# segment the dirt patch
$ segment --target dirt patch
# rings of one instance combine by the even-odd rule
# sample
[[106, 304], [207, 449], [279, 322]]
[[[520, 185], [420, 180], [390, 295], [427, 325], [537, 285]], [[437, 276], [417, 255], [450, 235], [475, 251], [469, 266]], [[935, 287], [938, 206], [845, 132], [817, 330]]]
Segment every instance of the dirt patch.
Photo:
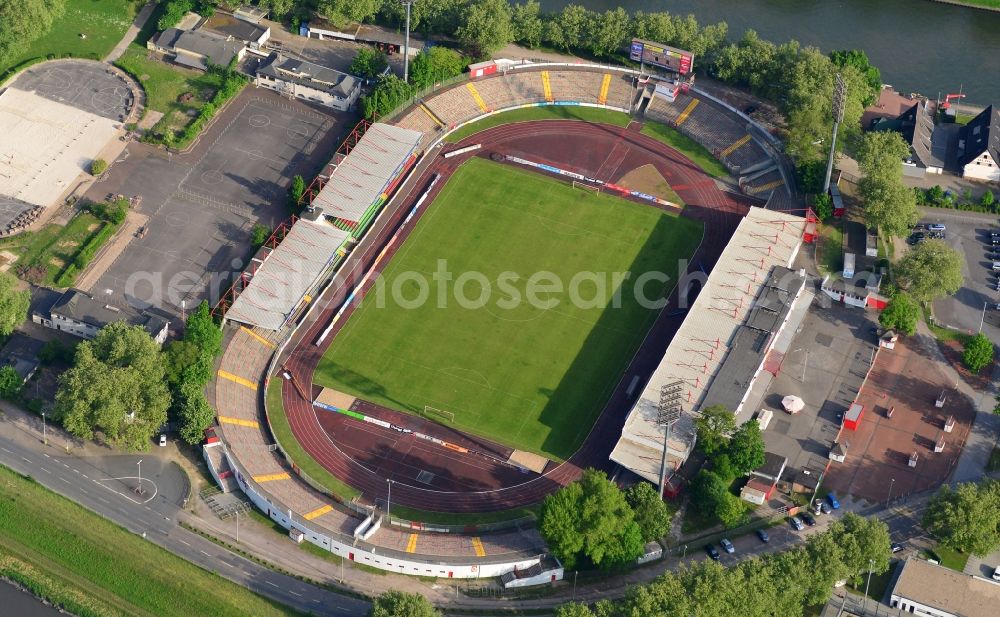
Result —
[[98, 229], [101, 225], [100, 223], [93, 223], [89, 225], [88, 224], [87, 230], [88, 232], [92, 233]]
[[956, 340], [949, 341], [937, 341], [938, 346], [948, 362], [959, 374], [963, 380], [978, 392], [985, 392], [990, 388], [991, 378], [995, 361], [982, 369], [978, 374], [974, 374], [966, 368], [962, 361], [964, 348], [961, 342]]
[[58, 268], [62, 268], [67, 264], [63, 259], [56, 257], [51, 257], [48, 262], [49, 264]]
[[79, 242], [74, 240], [63, 240], [56, 245], [61, 249], [70, 249], [75, 248], [79, 246]]
[[10, 269], [14, 263], [18, 260], [19, 256], [9, 251], [3, 250], [5, 251], [0, 251], [0, 272], [4, 272]]
[[683, 202], [676, 192], [672, 189], [667, 181], [652, 164], [646, 164], [627, 173], [616, 182], [625, 187], [655, 196], [679, 205], [684, 206]]

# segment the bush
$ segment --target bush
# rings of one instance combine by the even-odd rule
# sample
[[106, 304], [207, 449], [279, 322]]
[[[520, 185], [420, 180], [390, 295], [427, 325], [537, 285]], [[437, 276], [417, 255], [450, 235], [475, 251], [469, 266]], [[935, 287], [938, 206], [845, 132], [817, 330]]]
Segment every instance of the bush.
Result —
[[963, 355], [963, 362], [968, 369], [974, 373], [978, 373], [993, 361], [994, 353], [994, 348], [992, 343], [984, 333], [979, 333], [967, 341]]
[[263, 246], [267, 240], [271, 232], [270, 228], [264, 225], [258, 223], [253, 226], [250, 235], [250, 240], [252, 247], [256, 250]]
[[13, 367], [9, 365], [0, 367], [0, 398], [7, 400], [14, 400], [18, 395], [23, 385], [23, 382], [20, 376]]
[[106, 171], [108, 167], [108, 163], [103, 159], [96, 159], [91, 162], [90, 171], [91, 175], [96, 176], [100, 175]]
[[828, 194], [825, 193], [816, 195], [814, 202], [814, 209], [818, 218], [822, 221], [829, 219], [833, 214], [833, 208], [832, 197]]

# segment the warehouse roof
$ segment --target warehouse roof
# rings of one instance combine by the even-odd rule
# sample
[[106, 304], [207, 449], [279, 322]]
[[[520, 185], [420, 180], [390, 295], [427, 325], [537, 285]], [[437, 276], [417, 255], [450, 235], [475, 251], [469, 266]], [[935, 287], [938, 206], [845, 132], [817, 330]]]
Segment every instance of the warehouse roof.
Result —
[[323, 222], [316, 223], [298, 219], [276, 249], [265, 248], [255, 257], [249, 282], [226, 314], [227, 319], [272, 330], [280, 329], [304, 299], [309, 290], [333, 261], [338, 250], [350, 235], [346, 232]]
[[355, 147], [342, 159], [331, 163], [334, 168], [325, 186], [312, 202], [312, 207], [321, 207], [327, 215], [350, 221], [359, 221], [371, 205], [379, 200], [399, 174], [423, 137], [420, 132], [380, 123], [375, 123], [369, 127]]
[[893, 596], [904, 598], [953, 614], [965, 617], [994, 617], [997, 613], [997, 607], [1000, 602], [1000, 585], [986, 579], [966, 574], [912, 557], [905, 562], [892, 591]]
[[[768, 289], [769, 275], [774, 267], [789, 267], [799, 250], [806, 225], [806, 219], [783, 212], [753, 207], [740, 223], [667, 349], [661, 361], [630, 412], [611, 459], [653, 482], [658, 482], [664, 431], [656, 422], [661, 386], [679, 381], [683, 383], [684, 410], [700, 409], [708, 388], [735, 344], [741, 327], [752, 314], [758, 298], [768, 299], [774, 291]], [[685, 413], [672, 432], [668, 453], [669, 459], [682, 461], [686, 459], [694, 442], [693, 420]]]

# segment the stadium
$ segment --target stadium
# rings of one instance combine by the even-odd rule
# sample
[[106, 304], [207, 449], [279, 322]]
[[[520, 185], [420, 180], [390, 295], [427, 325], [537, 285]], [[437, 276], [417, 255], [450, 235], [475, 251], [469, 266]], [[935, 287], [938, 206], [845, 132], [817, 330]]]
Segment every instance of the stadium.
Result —
[[[534, 567], [539, 578], [562, 573], [544, 558], [544, 542], [519, 514], [590, 467], [612, 470], [615, 460], [648, 479], [662, 456], [677, 467], [693, 444], [683, 438], [666, 448], [648, 425], [644, 403], [672, 369], [663, 369], [678, 333], [684, 334], [679, 363], [689, 362], [692, 322], [684, 308], [701, 286], [685, 282], [685, 275], [737, 267], [729, 238], [755, 244], [762, 257], [741, 261], [740, 282], [728, 281], [730, 300], [715, 341], [734, 339], [773, 267], [790, 265], [809, 224], [793, 211], [794, 191], [771, 136], [726, 102], [674, 82], [657, 82], [620, 67], [534, 64], [496, 61], [415, 101], [393, 117], [359, 125], [307, 192], [307, 214], [278, 228], [217, 309], [225, 313], [227, 341], [214, 391], [220, 435], [204, 448], [210, 469], [222, 487], [242, 489], [258, 508], [299, 537], [345, 558], [396, 572], [447, 577], [497, 576]], [[668, 125], [704, 146], [736, 181], [723, 183], [644, 129], [637, 117]], [[688, 404], [696, 405], [727, 354], [710, 352], [699, 376], [688, 378]], [[549, 285], [538, 302], [510, 302], [534, 295], [532, 275], [541, 271], [566, 284], [556, 292]], [[572, 283], [577, 273], [605, 274], [661, 272], [668, 276], [653, 282], [594, 276]], [[494, 515], [431, 523], [439, 513]], [[698, 294], [699, 301], [710, 315], [719, 298]], [[644, 307], [640, 295], [666, 301]], [[570, 287], [588, 302], [569, 302]], [[520, 113], [547, 109], [547, 119]], [[434, 288], [435, 274], [453, 285]]]

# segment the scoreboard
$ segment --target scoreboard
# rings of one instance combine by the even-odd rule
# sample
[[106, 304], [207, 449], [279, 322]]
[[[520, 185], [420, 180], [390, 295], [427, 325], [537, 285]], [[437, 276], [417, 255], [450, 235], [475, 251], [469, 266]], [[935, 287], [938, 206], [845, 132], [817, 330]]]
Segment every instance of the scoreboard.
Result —
[[634, 38], [631, 43], [630, 54], [631, 60], [660, 67], [685, 75], [690, 73], [693, 69], [693, 53], [657, 43]]

